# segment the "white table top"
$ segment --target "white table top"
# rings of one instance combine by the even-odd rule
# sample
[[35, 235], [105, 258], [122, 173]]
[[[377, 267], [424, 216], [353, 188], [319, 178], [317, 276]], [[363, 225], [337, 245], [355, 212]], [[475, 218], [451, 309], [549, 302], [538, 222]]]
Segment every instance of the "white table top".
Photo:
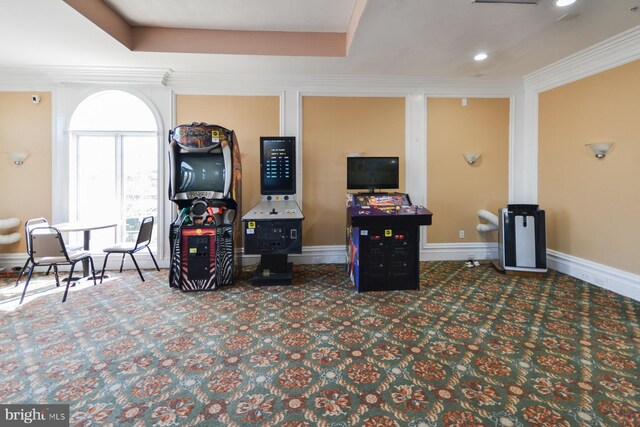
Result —
[[52, 226], [62, 232], [84, 231], [95, 230], [113, 227], [117, 226], [119, 222], [117, 221], [79, 221], [77, 222], [71, 222], [56, 224]]

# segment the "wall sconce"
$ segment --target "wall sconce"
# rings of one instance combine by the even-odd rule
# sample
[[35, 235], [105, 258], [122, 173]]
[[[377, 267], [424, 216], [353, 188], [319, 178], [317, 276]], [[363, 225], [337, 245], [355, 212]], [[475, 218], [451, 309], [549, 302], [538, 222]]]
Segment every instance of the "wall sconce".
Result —
[[463, 155], [469, 165], [473, 165], [481, 155], [481, 153], [463, 153]]
[[605, 157], [607, 155], [614, 145], [614, 143], [593, 143], [589, 144], [585, 145], [590, 148], [593, 153], [594, 153], [596, 158], [601, 159]]
[[17, 166], [19, 166], [23, 164], [30, 155], [28, 152], [6, 152], [6, 153], [10, 158], [13, 164]]

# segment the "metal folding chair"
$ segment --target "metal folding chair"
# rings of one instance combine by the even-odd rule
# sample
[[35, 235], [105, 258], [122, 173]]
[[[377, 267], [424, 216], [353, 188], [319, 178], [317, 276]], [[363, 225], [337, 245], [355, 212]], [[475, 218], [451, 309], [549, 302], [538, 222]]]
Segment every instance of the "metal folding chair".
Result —
[[35, 267], [42, 266], [51, 266], [55, 269], [56, 285], [60, 286], [57, 267], [60, 265], [69, 265], [71, 266], [62, 302], [66, 301], [67, 296], [75, 266], [79, 262], [88, 258], [90, 262], [93, 277], [94, 285], [96, 284], [95, 270], [93, 260], [89, 252], [85, 251], [68, 252], [60, 231], [53, 227], [36, 227], [31, 229], [29, 236], [29, 243], [31, 251], [29, 262], [31, 264], [28, 275], [20, 301], [20, 305], [23, 301]]
[[137, 262], [133, 255], [135, 253], [145, 248], [147, 248], [157, 270], [159, 271], [158, 265], [149, 246], [151, 239], [154, 221], [153, 215], [144, 218], [141, 223], [137, 238], [135, 243], [123, 243], [103, 249], [106, 254], [103, 265], [100, 283], [102, 283], [107, 262], [109, 255], [113, 253], [121, 253], [122, 255], [121, 263], [119, 272], [122, 272], [125, 255], [129, 254], [135, 266], [142, 281], [145, 281]]

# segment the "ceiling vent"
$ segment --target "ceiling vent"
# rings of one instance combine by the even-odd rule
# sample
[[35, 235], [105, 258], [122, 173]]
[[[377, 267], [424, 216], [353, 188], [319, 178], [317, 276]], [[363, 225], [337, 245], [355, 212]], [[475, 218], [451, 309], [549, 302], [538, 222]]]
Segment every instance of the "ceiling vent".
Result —
[[490, 4], [525, 4], [536, 5], [538, 1], [539, 0], [472, 0], [473, 3]]

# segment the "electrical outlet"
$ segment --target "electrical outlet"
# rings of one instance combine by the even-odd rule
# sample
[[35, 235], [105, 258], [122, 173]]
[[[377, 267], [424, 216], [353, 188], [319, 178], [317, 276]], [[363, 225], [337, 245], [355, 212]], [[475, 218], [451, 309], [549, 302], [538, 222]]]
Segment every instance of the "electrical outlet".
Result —
[[460, 230], [459, 233], [459, 237], [460, 239], [464, 239], [465, 238], [465, 234], [464, 230]]

